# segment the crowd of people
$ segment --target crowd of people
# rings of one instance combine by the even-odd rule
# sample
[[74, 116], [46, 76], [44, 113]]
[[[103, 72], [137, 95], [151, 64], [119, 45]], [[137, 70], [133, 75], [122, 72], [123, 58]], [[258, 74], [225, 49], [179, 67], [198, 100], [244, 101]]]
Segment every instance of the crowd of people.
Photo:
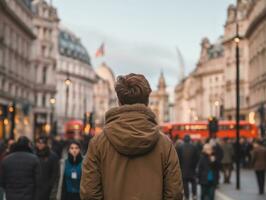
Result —
[[[16, 200], [20, 199], [25, 200], [80, 200], [79, 193], [81, 174], [81, 166], [83, 157], [82, 152], [86, 151], [81, 143], [76, 140], [65, 142], [58, 137], [51, 140], [46, 136], [41, 136], [35, 141], [35, 147], [27, 137], [23, 136], [16, 141], [9, 139], [5, 145], [4, 141], [0, 143], [0, 200], [4, 200], [4, 192], [6, 200]], [[64, 148], [66, 152], [64, 154]]]
[[[1, 188], [0, 195], [0, 200], [2, 200], [5, 191], [7, 200], [27, 199], [50, 200], [80, 200], [80, 186], [83, 156], [86, 151], [79, 141], [69, 141], [67, 145], [57, 137], [50, 142], [46, 136], [39, 137], [36, 141], [36, 145], [34, 147], [28, 137], [22, 136], [16, 141], [9, 139], [6, 145], [2, 142], [0, 144], [0, 184]], [[197, 185], [199, 184], [201, 188], [200, 200], [208, 199], [213, 200], [215, 195], [215, 190], [221, 181], [225, 184], [231, 184], [231, 176], [236, 158], [236, 145], [234, 140], [226, 138], [220, 139], [208, 139], [197, 141], [192, 141], [189, 135], [186, 135], [183, 140], [177, 139], [173, 141], [177, 153], [179, 158], [183, 181], [184, 191], [184, 198], [188, 200], [192, 196], [193, 200], [197, 200]], [[266, 151], [265, 144], [260, 140], [248, 140], [241, 137], [240, 144], [240, 160], [242, 168], [253, 168], [258, 182], [259, 194], [264, 194], [265, 175], [266, 163]], [[63, 148], [66, 148], [65, 158], [62, 160]], [[219, 177], [221, 173], [224, 177]]]
[[[58, 136], [51, 140], [44, 136], [37, 138], [34, 145], [27, 137], [21, 136], [16, 140], [10, 139], [6, 144], [0, 142], [0, 194], [0, 200], [2, 200], [4, 192], [6, 200], [90, 200], [94, 199], [115, 200], [126, 200], [130, 199], [141, 200], [178, 200], [189, 199], [191, 192], [193, 200], [197, 199], [197, 185], [199, 182], [201, 189], [200, 200], [213, 200], [215, 196], [215, 191], [221, 181], [220, 173], [224, 176], [223, 180], [225, 184], [230, 184], [232, 172], [236, 158], [239, 158], [243, 167], [253, 167], [258, 181], [259, 189], [259, 194], [264, 194], [264, 189], [266, 162], [266, 149], [261, 140], [247, 140], [241, 137], [240, 144], [240, 150], [237, 155], [235, 141], [227, 138], [214, 138], [197, 141], [192, 141], [188, 133], [182, 140], [177, 138], [173, 141], [160, 131], [156, 116], [148, 106], [151, 89], [147, 80], [142, 74], [131, 74], [117, 77], [115, 88], [119, 102], [119, 106], [111, 109], [106, 113], [106, 120], [103, 133], [95, 136], [92, 141], [90, 136], [86, 136], [81, 142], [75, 141], [62, 142]], [[192, 192], [188, 189], [191, 184]]]
[[[205, 139], [193, 142], [188, 134], [186, 135], [183, 140], [176, 138], [173, 142], [175, 145], [176, 150], [179, 157], [183, 180], [185, 199], [190, 199], [191, 194], [193, 200], [197, 200], [197, 184], [199, 184], [201, 188], [200, 200], [206, 200], [204, 199], [212, 200], [215, 198], [215, 190], [221, 181], [225, 184], [230, 184], [232, 171], [234, 170], [236, 161], [236, 156], [239, 156], [240, 166], [244, 168], [254, 169], [258, 185], [258, 194], [264, 194], [265, 182], [266, 158], [266, 146], [264, 140], [255, 140], [243, 138], [240, 139], [240, 151], [239, 155], [236, 155], [236, 140], [227, 138], [217, 139]], [[191, 184], [191, 191], [188, 189]]]

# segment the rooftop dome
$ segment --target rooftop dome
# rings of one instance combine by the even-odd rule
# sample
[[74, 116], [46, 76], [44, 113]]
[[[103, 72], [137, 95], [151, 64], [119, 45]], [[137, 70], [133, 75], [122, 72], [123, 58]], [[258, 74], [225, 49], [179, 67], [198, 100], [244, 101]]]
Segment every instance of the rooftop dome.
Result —
[[106, 63], [102, 63], [99, 67], [95, 68], [97, 69], [95, 70], [98, 76], [107, 81], [108, 81], [112, 89], [113, 88], [114, 88], [115, 81], [115, 77], [110, 67], [107, 66]]
[[59, 38], [59, 51], [61, 55], [75, 59], [79, 60], [90, 65], [91, 65], [89, 55], [86, 49], [82, 44], [79, 38], [72, 32], [65, 28], [60, 27]]

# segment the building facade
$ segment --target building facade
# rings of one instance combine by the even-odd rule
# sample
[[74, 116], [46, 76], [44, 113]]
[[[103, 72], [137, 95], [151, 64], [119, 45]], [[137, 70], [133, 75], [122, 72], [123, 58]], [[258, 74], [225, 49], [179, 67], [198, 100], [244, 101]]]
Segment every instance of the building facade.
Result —
[[207, 120], [209, 116], [223, 117], [223, 108], [225, 100], [224, 97], [224, 79], [223, 70], [225, 65], [223, 57], [224, 51], [221, 37], [215, 44], [211, 44], [208, 38], [203, 38], [201, 45], [201, 52], [199, 61], [194, 71], [186, 78], [182, 82], [176, 86], [175, 91], [175, 109], [176, 121], [183, 122], [188, 122], [200, 120]]
[[59, 133], [64, 133], [64, 125], [67, 121], [72, 120], [84, 120], [84, 117], [93, 112], [93, 106], [94, 102], [93, 95], [93, 88], [96, 81], [96, 74], [91, 65], [89, 54], [77, 36], [69, 30], [65, 28], [61, 27], [59, 31], [58, 40], [58, 48], [59, 52], [57, 60], [56, 85], [56, 98], [55, 109], [57, 124], [57, 129]]
[[59, 19], [57, 13], [56, 9], [43, 0], [33, 0], [32, 5], [34, 16], [33, 21], [34, 27], [34, 31], [37, 38], [34, 42], [33, 46], [32, 57], [33, 55], [32, 65], [34, 72], [34, 99], [35, 103], [34, 112], [34, 132], [36, 137], [41, 134], [48, 134], [52, 131], [53, 127], [53, 105], [51, 99], [55, 97], [56, 91], [56, 78], [58, 46]]
[[115, 90], [114, 91], [115, 78], [114, 74], [110, 67], [105, 63], [103, 63], [98, 67], [96, 68], [96, 72], [98, 77], [97, 82], [94, 87], [94, 104], [95, 118], [95, 122], [98, 127], [102, 127], [104, 125], [105, 117], [105, 112], [109, 110], [112, 106], [113, 107], [117, 106], [117, 100]]
[[36, 38], [33, 31], [33, 14], [30, 0], [15, 0], [11, 1], [5, 0], [0, 0], [0, 138], [18, 137], [20, 135], [25, 135], [31, 138], [32, 137], [33, 123], [33, 119], [32, 110], [34, 106], [34, 91], [33, 87], [34, 83], [34, 76], [31, 63], [32, 55], [31, 56], [33, 42]]
[[261, 133], [265, 135], [266, 125], [266, 1], [262, 0], [258, 0], [251, 5], [248, 15], [248, 24], [245, 36], [248, 40], [249, 56], [249, 94], [250, 108], [249, 106], [250, 114], [250, 120], [256, 123], [260, 128]]
[[224, 29], [223, 37], [215, 44], [211, 45], [207, 39], [203, 39], [201, 54], [197, 67], [189, 76], [176, 86], [175, 93], [176, 121], [180, 121], [185, 122], [199, 120], [205, 120], [211, 116], [215, 116], [221, 119], [231, 120], [235, 120], [236, 96], [236, 47], [235, 38], [237, 34], [237, 23], [240, 40], [239, 44], [240, 54], [240, 119], [249, 121], [255, 123], [264, 129], [260, 129], [265, 132], [265, 125], [266, 114], [265, 109], [266, 91], [265, 86], [266, 82], [265, 78], [266, 64], [265, 57], [266, 24], [265, 20], [266, 16], [266, 2], [263, 0], [238, 0], [236, 5], [229, 5], [227, 12], [227, 17]]
[[149, 105], [153, 112], [156, 114], [159, 125], [165, 122], [169, 122], [170, 118], [169, 109], [169, 96], [167, 92], [167, 86], [165, 80], [164, 74], [161, 72], [158, 83], [157, 90], [152, 92], [150, 96], [149, 103]]
[[224, 57], [226, 65], [224, 68], [225, 80], [225, 99], [226, 99], [224, 107], [225, 111], [224, 112], [226, 119], [232, 120], [235, 119], [236, 97], [236, 44], [234, 40], [237, 34], [236, 26], [238, 22], [238, 31], [241, 38], [241, 42], [239, 43], [240, 76], [240, 120], [248, 120], [249, 110], [249, 65], [248, 58], [249, 54], [248, 41], [244, 36], [247, 25], [247, 15], [250, 5], [250, 1], [238, 0], [236, 6], [232, 5], [229, 6], [227, 12], [227, 19], [225, 24], [224, 35], [224, 42], [223, 40], [224, 48]]

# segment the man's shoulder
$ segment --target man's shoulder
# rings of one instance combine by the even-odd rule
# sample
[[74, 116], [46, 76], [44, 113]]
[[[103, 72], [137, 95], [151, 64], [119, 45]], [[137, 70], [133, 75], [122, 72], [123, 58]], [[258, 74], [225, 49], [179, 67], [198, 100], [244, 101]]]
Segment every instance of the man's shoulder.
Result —
[[159, 135], [159, 139], [158, 141], [159, 145], [165, 148], [170, 148], [172, 145], [174, 148], [173, 143], [170, 138], [166, 135], [164, 133], [160, 132]]
[[31, 161], [34, 162], [38, 162], [38, 158], [35, 154], [28, 152], [14, 152], [10, 154], [3, 159], [2, 163], [8, 163], [13, 161], [17, 161], [18, 160], [23, 159], [27, 160], [27, 162]]

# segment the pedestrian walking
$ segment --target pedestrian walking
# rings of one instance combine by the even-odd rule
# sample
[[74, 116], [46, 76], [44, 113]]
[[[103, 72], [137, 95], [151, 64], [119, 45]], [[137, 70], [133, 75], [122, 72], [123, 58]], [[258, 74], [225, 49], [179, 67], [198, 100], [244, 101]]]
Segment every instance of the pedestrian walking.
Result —
[[192, 195], [193, 195], [192, 199], [195, 200], [197, 199], [197, 189], [196, 174], [196, 170], [199, 159], [199, 155], [197, 149], [195, 145], [191, 143], [191, 139], [189, 135], [184, 136], [184, 142], [180, 147], [178, 151], [178, 153], [180, 161], [180, 165], [182, 173], [184, 189], [184, 192], [185, 200], [189, 200], [190, 195], [189, 186], [191, 183], [192, 191]]
[[49, 146], [48, 145], [48, 138], [45, 136], [40, 136], [36, 141], [36, 153], [40, 161], [41, 169], [42, 172], [41, 179], [42, 184], [40, 190], [40, 195], [39, 200], [52, 200], [56, 199], [56, 195], [58, 186], [59, 176], [60, 176], [59, 169], [59, 161], [58, 157], [55, 153], [51, 151]]
[[85, 155], [88, 149], [89, 144], [90, 140], [94, 137], [93, 136], [92, 134], [87, 134], [89, 135], [85, 135], [83, 136], [82, 145], [82, 149], [81, 147], [82, 151], [82, 154]]
[[223, 157], [221, 163], [222, 163], [222, 167], [224, 178], [224, 182], [225, 184], [229, 184], [231, 179], [231, 173], [233, 169], [233, 162], [234, 152], [233, 145], [229, 142], [228, 138], [224, 138], [221, 142], [221, 148], [223, 152]]
[[215, 191], [217, 184], [218, 178], [217, 173], [214, 173], [217, 171], [218, 165], [217, 159], [213, 150], [213, 146], [207, 143], [203, 147], [202, 154], [199, 161], [198, 168], [198, 175], [199, 183], [201, 186], [201, 200], [214, 200], [215, 196]]
[[61, 195], [60, 199], [63, 200], [80, 200], [80, 196], [79, 194], [80, 190], [81, 170], [82, 165], [81, 144], [77, 141], [72, 141], [69, 143], [68, 152], [68, 156], [63, 165], [62, 166], [61, 178], [60, 179]]
[[82, 200], [94, 199], [115, 200], [127, 200], [131, 199], [152, 200], [172, 199], [178, 200], [182, 200], [183, 196], [182, 176], [179, 165], [177, 154], [172, 143], [165, 135], [161, 133], [155, 115], [148, 106], [151, 91], [149, 83], [143, 75], [133, 74], [123, 76], [119, 76], [116, 83], [115, 88], [119, 101], [120, 106], [109, 110], [106, 114], [106, 120], [103, 133], [96, 136], [90, 141], [88, 152], [85, 157], [83, 163], [80, 193]]
[[65, 145], [63, 140], [62, 140], [61, 136], [57, 135], [58, 136], [52, 137], [51, 142], [51, 146], [52, 146], [51, 148], [52, 150], [58, 157], [60, 160], [62, 157], [62, 155], [64, 148]]
[[33, 153], [30, 142], [28, 138], [22, 135], [14, 145], [11, 153], [2, 160], [0, 174], [0, 186], [4, 188], [6, 195], [6, 200], [39, 200], [40, 179], [41, 172], [40, 169], [40, 163], [37, 157]]
[[223, 151], [220, 144], [220, 139], [216, 138], [212, 138], [209, 143], [211, 144], [213, 151], [213, 153], [216, 159], [216, 163], [217, 167], [214, 172], [216, 177], [218, 178], [214, 180], [216, 181], [215, 183], [216, 187], [218, 187], [220, 180], [220, 173], [222, 170], [222, 161], [224, 154], [223, 156]]
[[256, 176], [259, 190], [259, 194], [264, 194], [265, 190], [265, 179], [266, 161], [266, 149], [264, 146], [263, 148], [262, 142], [257, 140], [253, 143], [254, 149], [252, 153], [252, 161], [253, 167], [255, 171]]

